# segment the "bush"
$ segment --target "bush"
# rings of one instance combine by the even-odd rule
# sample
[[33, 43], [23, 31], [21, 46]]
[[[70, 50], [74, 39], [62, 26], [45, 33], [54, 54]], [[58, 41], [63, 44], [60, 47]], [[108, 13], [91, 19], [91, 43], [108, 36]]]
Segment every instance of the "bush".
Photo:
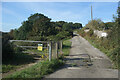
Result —
[[90, 37], [94, 34], [92, 29], [89, 29], [91, 30], [87, 33]]
[[13, 57], [14, 49], [13, 50], [13, 46], [10, 42], [9, 44], [9, 35], [4, 33], [3, 32], [2, 41], [2, 58], [3, 64], [6, 60], [7, 61]]
[[71, 35], [71, 33], [67, 31], [63, 31], [59, 33], [56, 35], [56, 39], [57, 37], [59, 41], [60, 40], [66, 37]]
[[14, 47], [14, 52], [17, 53], [21, 53], [23, 49], [19, 47]]
[[71, 36], [73, 35], [73, 32], [71, 31], [67, 32], [69, 31], [63, 31], [61, 32], [60, 32], [56, 35], [49, 36], [47, 39], [53, 41], [58, 41]]
[[120, 47], [117, 48], [116, 48], [107, 56], [111, 56], [109, 57], [114, 61], [116, 65], [120, 65], [120, 59], [119, 61], [120, 57], [118, 54], [120, 53]]

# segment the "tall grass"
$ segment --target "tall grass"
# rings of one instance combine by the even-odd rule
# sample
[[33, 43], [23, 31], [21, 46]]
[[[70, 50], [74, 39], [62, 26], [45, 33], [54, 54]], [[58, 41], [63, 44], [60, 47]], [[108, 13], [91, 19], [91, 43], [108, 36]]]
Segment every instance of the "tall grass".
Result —
[[33, 66], [28, 68], [21, 71], [16, 72], [13, 74], [6, 77], [7, 79], [12, 78], [16, 79], [14, 78], [18, 79], [16, 78], [39, 78], [40, 79], [45, 75], [53, 72], [62, 65], [63, 65], [63, 61], [62, 60], [54, 59], [52, 61], [48, 61], [48, 60], [40, 62], [35, 65], [33, 65]]

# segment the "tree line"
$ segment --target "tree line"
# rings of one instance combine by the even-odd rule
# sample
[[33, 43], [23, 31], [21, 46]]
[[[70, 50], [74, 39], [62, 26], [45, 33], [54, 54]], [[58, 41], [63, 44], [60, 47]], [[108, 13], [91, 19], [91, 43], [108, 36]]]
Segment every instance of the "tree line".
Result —
[[18, 39], [27, 40], [60, 40], [68, 36], [71, 36], [73, 31], [73, 30], [82, 28], [82, 24], [80, 23], [75, 23], [62, 21], [52, 22], [51, 19], [46, 16], [43, 16], [45, 15], [38, 13], [36, 13], [34, 14], [29, 17], [28, 16], [28, 20], [22, 22], [22, 26], [21, 24], [20, 28], [13, 30], [10, 31], [10, 34], [13, 40], [14, 39], [20, 40]]
[[51, 21], [51, 19], [46, 16], [43, 16], [45, 15], [38, 13], [36, 13], [32, 15], [25, 21], [23, 21], [21, 26], [17, 29], [12, 29], [10, 32], [6, 33], [2, 32], [3, 36], [2, 34], [2, 57], [3, 63], [8, 61], [12, 58], [14, 57], [14, 53], [20, 53], [21, 49], [14, 46], [8, 41], [13, 39], [17, 40], [32, 40], [49, 41], [58, 41], [63, 39], [69, 37], [73, 36], [73, 32], [75, 29], [79, 29], [82, 28], [82, 24], [80, 23], [76, 23], [61, 21], [57, 21], [55, 22]]

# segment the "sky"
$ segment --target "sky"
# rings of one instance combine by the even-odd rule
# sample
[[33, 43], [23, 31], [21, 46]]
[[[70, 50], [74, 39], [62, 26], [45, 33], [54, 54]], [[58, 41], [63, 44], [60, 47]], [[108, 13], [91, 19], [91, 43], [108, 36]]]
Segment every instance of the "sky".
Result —
[[93, 19], [100, 19], [104, 22], [109, 22], [113, 21], [113, 13], [115, 16], [117, 12], [118, 3], [116, 2], [2, 2], [2, 31], [4, 32], [8, 32], [12, 29], [18, 29], [23, 21], [27, 20], [28, 17], [32, 14], [37, 13], [41, 13], [48, 17], [52, 19], [51, 21], [63, 21], [76, 23], [82, 23], [83, 26], [88, 23], [89, 20], [91, 20], [91, 4], [93, 7]]

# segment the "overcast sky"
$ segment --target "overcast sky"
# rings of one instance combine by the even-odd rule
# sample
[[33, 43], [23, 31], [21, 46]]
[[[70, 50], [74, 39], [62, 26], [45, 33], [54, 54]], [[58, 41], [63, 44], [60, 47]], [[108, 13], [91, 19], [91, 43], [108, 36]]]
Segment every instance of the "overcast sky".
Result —
[[118, 3], [116, 2], [2, 2], [2, 31], [7, 32], [9, 32], [11, 28], [12, 29], [18, 28], [20, 27], [22, 22], [26, 20], [32, 14], [37, 13], [41, 13], [48, 17], [52, 19], [52, 21], [61, 21], [74, 22], [82, 23], [83, 25], [83, 26], [88, 23], [88, 22], [91, 18], [90, 10], [91, 8], [91, 4], [93, 7], [93, 17], [94, 19], [99, 18], [103, 21], [105, 22], [109, 22], [113, 20], [113, 14], [116, 14], [117, 9], [118, 5]]

